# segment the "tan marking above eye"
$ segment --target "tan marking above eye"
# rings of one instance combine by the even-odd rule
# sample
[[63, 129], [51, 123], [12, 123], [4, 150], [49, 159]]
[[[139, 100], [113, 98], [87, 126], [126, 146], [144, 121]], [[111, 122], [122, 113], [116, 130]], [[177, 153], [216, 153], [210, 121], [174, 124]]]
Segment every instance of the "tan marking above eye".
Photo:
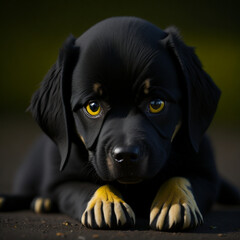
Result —
[[144, 94], [149, 94], [150, 83], [150, 79], [146, 79], [144, 83]]
[[101, 96], [103, 95], [102, 87], [100, 83], [94, 83], [93, 87], [93, 91]]

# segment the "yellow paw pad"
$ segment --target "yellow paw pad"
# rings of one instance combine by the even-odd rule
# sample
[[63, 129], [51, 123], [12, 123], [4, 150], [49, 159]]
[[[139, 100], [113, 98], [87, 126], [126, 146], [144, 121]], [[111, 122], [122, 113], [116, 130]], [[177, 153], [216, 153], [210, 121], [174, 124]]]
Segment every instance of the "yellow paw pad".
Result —
[[191, 186], [190, 182], [186, 179], [181, 177], [176, 177], [170, 179], [161, 186], [153, 202], [151, 207], [150, 218], [150, 225], [153, 229], [166, 231], [170, 231], [181, 230], [195, 227], [203, 222], [203, 219], [195, 200], [193, 194], [191, 190]]
[[99, 188], [98, 188], [91, 199], [88, 203], [87, 207], [82, 216], [81, 221], [84, 226], [92, 228], [116, 228], [127, 227], [131, 226], [135, 224], [135, 215], [131, 208], [128, 204], [123, 201], [119, 193], [115, 189], [108, 185], [105, 185]]

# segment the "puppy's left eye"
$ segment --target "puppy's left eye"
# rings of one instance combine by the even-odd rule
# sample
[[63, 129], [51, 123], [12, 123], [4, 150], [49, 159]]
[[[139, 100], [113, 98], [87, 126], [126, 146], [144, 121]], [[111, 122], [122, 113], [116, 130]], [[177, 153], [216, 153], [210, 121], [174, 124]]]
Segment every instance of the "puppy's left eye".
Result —
[[161, 112], [164, 108], [165, 106], [165, 102], [160, 99], [154, 99], [156, 100], [152, 100], [149, 105], [149, 109], [150, 113], [157, 113]]
[[92, 101], [88, 103], [85, 109], [86, 109], [87, 113], [88, 113], [92, 116], [96, 116], [100, 114], [101, 110], [101, 108], [100, 104], [96, 101]]

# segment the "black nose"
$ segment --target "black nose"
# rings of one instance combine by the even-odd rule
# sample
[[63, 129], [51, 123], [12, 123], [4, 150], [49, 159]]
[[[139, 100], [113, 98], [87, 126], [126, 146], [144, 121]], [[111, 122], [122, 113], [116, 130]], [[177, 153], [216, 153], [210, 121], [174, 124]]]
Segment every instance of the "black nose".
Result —
[[115, 147], [112, 152], [112, 156], [114, 160], [120, 163], [120, 162], [127, 161], [135, 162], [139, 159], [140, 153], [140, 148], [137, 146], [117, 146], [119, 147]]

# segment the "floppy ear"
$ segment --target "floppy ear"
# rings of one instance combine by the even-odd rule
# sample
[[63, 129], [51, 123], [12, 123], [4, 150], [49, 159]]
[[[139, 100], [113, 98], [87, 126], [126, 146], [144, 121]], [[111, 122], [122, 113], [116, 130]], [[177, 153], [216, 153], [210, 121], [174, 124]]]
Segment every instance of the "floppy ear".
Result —
[[72, 136], [73, 131], [70, 127], [74, 126], [70, 103], [71, 89], [72, 73], [78, 58], [79, 48], [74, 47], [75, 39], [72, 35], [66, 41], [61, 50], [57, 61], [49, 71], [42, 82], [40, 87], [33, 96], [29, 109], [37, 122], [44, 132], [57, 144], [61, 157], [60, 171], [63, 169], [68, 159], [70, 152]]
[[177, 29], [172, 27], [165, 30], [169, 35], [163, 40], [172, 53], [175, 58], [179, 64], [183, 74], [182, 74], [185, 82], [188, 106], [187, 113], [187, 117], [188, 133], [190, 141], [195, 151], [198, 151], [200, 142], [202, 137], [209, 126], [212, 120], [215, 113], [220, 96], [220, 91], [214, 83], [210, 77], [203, 69], [200, 61], [196, 55], [193, 48], [185, 45], [183, 41], [181, 40], [179, 35]]

